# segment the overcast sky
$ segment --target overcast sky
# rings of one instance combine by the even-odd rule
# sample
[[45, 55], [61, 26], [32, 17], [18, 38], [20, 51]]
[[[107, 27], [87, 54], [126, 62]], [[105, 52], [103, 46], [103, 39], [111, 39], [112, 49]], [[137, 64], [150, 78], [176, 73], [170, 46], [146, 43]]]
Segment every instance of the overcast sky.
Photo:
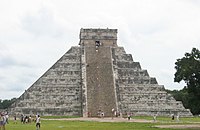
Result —
[[139, 62], [143, 69], [147, 69], [151, 77], [155, 77], [160, 85], [164, 85], [168, 89], [182, 89], [184, 84], [173, 83], [175, 70], [174, 68], [176, 59], [184, 57], [185, 52], [190, 52], [193, 47], [200, 48], [200, 0], [0, 0], [0, 99], [10, 99], [19, 96], [28, 88], [67, 51], [73, 46], [77, 46], [79, 41], [79, 33], [81, 28], [103, 28], [118, 29], [118, 45], [124, 47], [127, 53], [132, 54], [134, 61]]

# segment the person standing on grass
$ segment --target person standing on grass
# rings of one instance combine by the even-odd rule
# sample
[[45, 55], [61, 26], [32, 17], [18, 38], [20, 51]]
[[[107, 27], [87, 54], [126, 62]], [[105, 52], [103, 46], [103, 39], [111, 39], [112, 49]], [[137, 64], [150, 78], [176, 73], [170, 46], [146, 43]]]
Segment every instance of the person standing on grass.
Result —
[[6, 123], [9, 124], [8, 119], [9, 121], [9, 117], [7, 112], [5, 116], [6, 120]]
[[37, 115], [36, 120], [36, 130], [40, 130], [41, 123], [40, 119], [40, 115]]
[[21, 122], [23, 125], [24, 116], [25, 115], [21, 114]]
[[1, 130], [1, 129], [3, 126], [3, 120], [1, 112], [0, 115], [0, 130]]
[[4, 114], [2, 113], [1, 112], [0, 119], [0, 130], [7, 130], [5, 128], [6, 122], [6, 118]]
[[17, 124], [17, 118], [15, 114], [14, 117], [14, 124]]
[[115, 109], [113, 107], [111, 111], [112, 111], [112, 120], [115, 114]]
[[155, 113], [153, 116], [153, 121], [156, 122], [157, 115]]
[[103, 117], [105, 116], [103, 110], [101, 113], [101, 118], [105, 118]]
[[175, 117], [173, 113], [172, 115], [172, 119], [173, 121]]
[[127, 118], [128, 116], [128, 120], [132, 119], [131, 118], [131, 114], [129, 112]]
[[179, 117], [180, 117], [178, 112], [176, 119], [177, 119], [177, 122], [179, 122]]

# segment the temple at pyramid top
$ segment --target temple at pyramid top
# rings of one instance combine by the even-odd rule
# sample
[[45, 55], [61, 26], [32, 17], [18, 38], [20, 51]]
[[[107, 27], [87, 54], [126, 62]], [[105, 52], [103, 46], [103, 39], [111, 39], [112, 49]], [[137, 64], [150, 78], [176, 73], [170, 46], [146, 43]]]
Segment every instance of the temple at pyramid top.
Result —
[[79, 116], [90, 117], [104, 116], [111, 117], [115, 112], [118, 115], [127, 116], [130, 112], [134, 115], [152, 115], [156, 114], [160, 116], [168, 116], [172, 114], [183, 116], [192, 116], [192, 112], [184, 107], [181, 101], [176, 101], [173, 96], [166, 92], [164, 86], [157, 83], [156, 78], [150, 76], [147, 70], [143, 70], [139, 62], [135, 62], [131, 54], [127, 54], [124, 48], [117, 45], [117, 29], [80, 29], [80, 39], [79, 46], [73, 46], [40, 77], [13, 103], [10, 112], [14, 114], [24, 114], [28, 115], [32, 114], [51, 115]]
[[81, 44], [87, 45], [91, 45], [92, 42], [90, 41], [98, 41], [102, 43], [106, 43], [103, 45], [108, 46], [116, 46], [117, 44], [117, 29], [83, 29], [83, 27], [80, 31], [80, 43], [78, 44], [83, 45]]

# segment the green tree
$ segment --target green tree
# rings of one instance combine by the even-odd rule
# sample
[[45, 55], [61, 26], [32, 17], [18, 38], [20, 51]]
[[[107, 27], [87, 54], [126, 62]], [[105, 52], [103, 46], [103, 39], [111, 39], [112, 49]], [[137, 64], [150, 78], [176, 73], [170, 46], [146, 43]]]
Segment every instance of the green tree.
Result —
[[184, 81], [186, 84], [185, 88], [184, 88], [187, 93], [185, 93], [187, 97], [183, 97], [188, 99], [185, 100], [189, 100], [187, 102], [188, 109], [189, 108], [193, 114], [199, 114], [200, 112], [200, 52], [198, 49], [194, 48], [193, 48], [191, 52], [192, 53], [185, 53], [185, 55], [183, 58], [179, 59], [178, 58], [176, 64], [175, 62], [175, 67], [176, 71], [174, 80], [175, 82], [179, 82]]
[[13, 102], [17, 99], [15, 98], [10, 99], [12, 100], [6, 100], [8, 99], [2, 100], [0, 98], [0, 109], [6, 109], [10, 107], [12, 103], [15, 103]]

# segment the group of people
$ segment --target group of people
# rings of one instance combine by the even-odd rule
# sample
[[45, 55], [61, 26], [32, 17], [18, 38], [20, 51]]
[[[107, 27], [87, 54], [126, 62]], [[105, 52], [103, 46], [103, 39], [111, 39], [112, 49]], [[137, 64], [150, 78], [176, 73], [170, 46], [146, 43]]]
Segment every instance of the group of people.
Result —
[[[112, 119], [115, 117], [121, 117], [122, 119], [123, 116], [121, 112], [117, 112], [117, 109], [116, 111], [113, 107], [111, 110], [112, 115], [111, 113]], [[104, 111], [99, 109], [98, 113], [97, 111], [97, 116], [101, 118], [104, 118], [105, 114]], [[132, 115], [133, 114], [129, 112], [125, 113], [127, 114], [127, 119], [130, 120]], [[89, 117], [92, 115], [88, 113]]]
[[[36, 115], [35, 119], [34, 117], [33, 119], [30, 114], [29, 118], [28, 116], [24, 116], [22, 113], [21, 118], [21, 123], [26, 124], [27, 123], [31, 123], [33, 120], [36, 124], [36, 129], [39, 130], [41, 125], [40, 115]], [[9, 120], [8, 121], [9, 118], [8, 113], [1, 113], [0, 111], [0, 130], [6, 130], [6, 124], [10, 123], [8, 122]], [[14, 119], [14, 124], [18, 123], [17, 122], [17, 117], [15, 114]]]
[[[175, 120], [175, 115], [173, 113], [171, 116], [172, 120]], [[176, 119], [179, 123], [179, 117], [180, 117], [178, 113], [176, 116]]]
[[[117, 112], [114, 108], [111, 109], [112, 115], [112, 120], [114, 117], [118, 117], [118, 116], [122, 117], [122, 113]], [[105, 114], [103, 110], [99, 110], [97, 113], [97, 116], [101, 118], [102, 118], [106, 115]]]
[[104, 118], [104, 116], [105, 116], [103, 111], [101, 110], [99, 110], [97, 114], [98, 116], [99, 117]]
[[[154, 114], [153, 117], [153, 121], [156, 122], [158, 114]], [[180, 120], [179, 119], [180, 117], [179, 112], [176, 116], [176, 121], [179, 122]], [[171, 114], [171, 118], [173, 122], [175, 119], [175, 115], [173, 114]]]
[[[112, 110], [112, 120], [114, 116], [115, 117], [121, 117], [122, 118], [123, 117], [122, 112], [120, 112], [116, 110], [113, 108], [112, 108], [111, 112]], [[127, 115], [128, 117], [128, 112]]]
[[[31, 116], [26, 116], [22, 114], [21, 115], [21, 119], [20, 120], [22, 124], [25, 124], [33, 122], [32, 121], [32, 116], [30, 115]], [[15, 116], [14, 118], [16, 118]], [[34, 122], [34, 119], [33, 120]]]
[[4, 112], [0, 113], [0, 130], [5, 130], [6, 128], [5, 129], [6, 124], [10, 123], [8, 121], [8, 113], [2, 113]]
[[[40, 116], [41, 115], [36, 115], [35, 118], [32, 118], [31, 114], [30, 116], [26, 116], [22, 114], [21, 117], [21, 123], [26, 124], [27, 123], [31, 123], [32, 121], [36, 123], [36, 126], [37, 130], [41, 129], [40, 128], [41, 123]], [[16, 116], [14, 116], [14, 120], [16, 120]]]

